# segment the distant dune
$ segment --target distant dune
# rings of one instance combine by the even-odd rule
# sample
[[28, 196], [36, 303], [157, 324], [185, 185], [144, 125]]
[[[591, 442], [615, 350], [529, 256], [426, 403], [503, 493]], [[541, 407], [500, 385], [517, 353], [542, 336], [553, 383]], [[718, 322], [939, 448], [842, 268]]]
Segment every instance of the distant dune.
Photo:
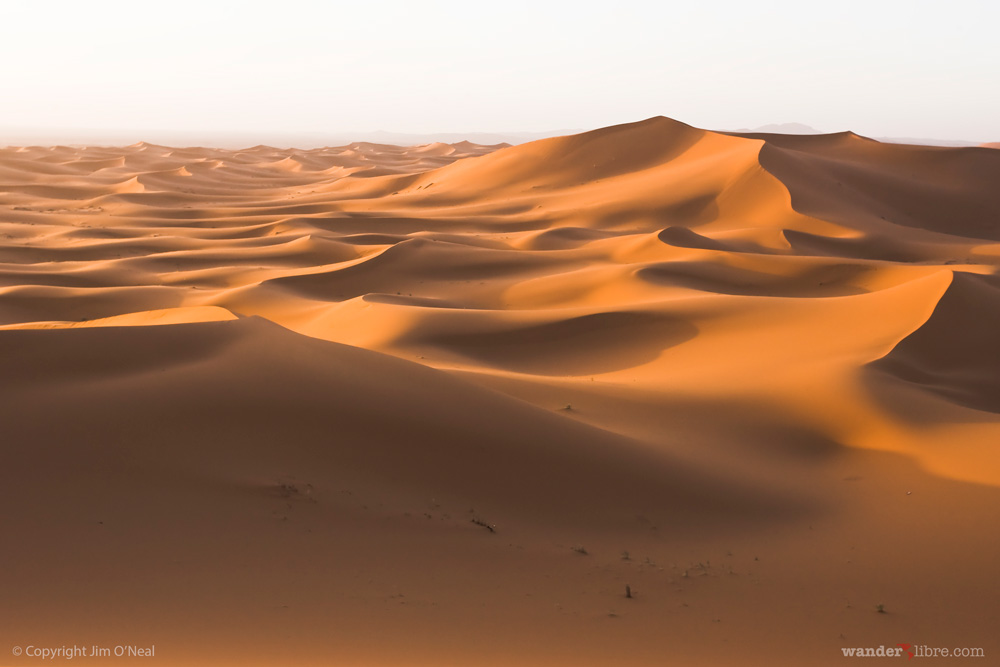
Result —
[[156, 645], [156, 665], [834, 665], [847, 647], [913, 643], [1000, 652], [995, 627], [1000, 598], [990, 578], [1000, 554], [995, 528], [1000, 517], [1000, 282], [1000, 151], [880, 143], [851, 133], [713, 132], [660, 118], [514, 145], [432, 140], [403, 148], [386, 139], [321, 149], [31, 146], [0, 149], [0, 404], [4, 552], [0, 622], [11, 645]]
[[298, 132], [180, 131], [148, 131], [121, 129], [41, 129], [6, 127], [0, 125], [0, 146], [35, 144], [64, 144], [76, 146], [116, 146], [132, 144], [144, 139], [158, 144], [211, 146], [219, 148], [238, 149], [261, 142], [280, 147], [308, 148], [338, 146], [357, 141], [394, 145], [419, 145], [433, 143], [457, 143], [465, 141], [487, 145], [494, 145], [503, 143], [518, 144], [549, 137], [575, 133], [581, 131], [567, 129], [546, 131], [448, 132], [397, 132], [381, 130], [367, 131]]
[[950, 140], [921, 137], [876, 137], [880, 141], [886, 143], [906, 144], [928, 146], [953, 147], [966, 147], [977, 146], [978, 142], [974, 141], [960, 140]]
[[[779, 134], [802, 135], [816, 135], [825, 133], [808, 125], [793, 122], [789, 123], [768, 124], [756, 128], [735, 130], [735, 133], [744, 134]], [[958, 147], [966, 147], [979, 145], [979, 142], [964, 140], [952, 140], [920, 137], [876, 137], [877, 140], [884, 143], [905, 144], [927, 146]]]

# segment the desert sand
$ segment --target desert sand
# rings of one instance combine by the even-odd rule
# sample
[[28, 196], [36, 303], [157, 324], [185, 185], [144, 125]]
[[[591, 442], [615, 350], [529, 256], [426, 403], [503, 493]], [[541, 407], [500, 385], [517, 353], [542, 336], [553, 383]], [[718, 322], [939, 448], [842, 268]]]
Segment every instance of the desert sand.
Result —
[[[840, 665], [843, 647], [917, 645], [984, 648], [985, 660], [936, 660], [934, 664], [991, 664], [1000, 659], [998, 565], [1000, 554], [1000, 150], [884, 144], [849, 133], [808, 136], [714, 133], [661, 118], [510, 147], [456, 143], [404, 148], [366, 143], [312, 150], [127, 147], [21, 147], [0, 150], [0, 408], [3, 504], [0, 627], [8, 646], [155, 646], [155, 659], [88, 658], [83, 665]], [[36, 664], [4, 648], [0, 664]]]

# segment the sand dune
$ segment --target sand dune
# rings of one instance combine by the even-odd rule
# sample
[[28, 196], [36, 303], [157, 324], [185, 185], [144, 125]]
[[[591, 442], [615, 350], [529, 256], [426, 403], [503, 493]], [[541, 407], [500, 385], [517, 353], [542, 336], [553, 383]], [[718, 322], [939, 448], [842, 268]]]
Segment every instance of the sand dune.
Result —
[[431, 144], [409, 148], [364, 142], [316, 150], [175, 148], [144, 143], [126, 147], [14, 147], [0, 150], [0, 407], [4, 512], [3, 627], [12, 644], [154, 644], [162, 665], [841, 664], [840, 647], [911, 643], [1000, 651], [994, 627], [1000, 604], [991, 576], [1000, 548], [993, 526], [1000, 517], [1000, 362], [996, 342], [1000, 333], [1000, 151], [885, 144], [854, 135], [713, 134], [663, 117], [645, 121], [519, 145]]

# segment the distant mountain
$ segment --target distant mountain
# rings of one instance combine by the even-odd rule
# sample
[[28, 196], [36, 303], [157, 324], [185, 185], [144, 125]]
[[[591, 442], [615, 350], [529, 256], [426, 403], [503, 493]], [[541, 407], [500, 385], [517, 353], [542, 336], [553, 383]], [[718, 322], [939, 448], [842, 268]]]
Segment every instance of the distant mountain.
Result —
[[758, 133], [789, 134], [799, 135], [822, 134], [824, 133], [812, 127], [801, 123], [778, 123], [776, 124], [769, 124], [750, 129], [743, 129], [735, 130], [735, 132]]

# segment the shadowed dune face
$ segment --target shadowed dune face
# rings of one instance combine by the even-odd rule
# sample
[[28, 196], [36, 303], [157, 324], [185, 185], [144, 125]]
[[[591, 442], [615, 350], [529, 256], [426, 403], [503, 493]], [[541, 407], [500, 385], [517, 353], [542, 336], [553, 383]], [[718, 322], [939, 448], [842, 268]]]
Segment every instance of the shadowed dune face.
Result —
[[790, 188], [793, 205], [803, 212], [856, 228], [860, 225], [885, 229], [892, 225], [900, 225], [952, 237], [999, 241], [1000, 235], [996, 222], [1000, 215], [1000, 203], [996, 198], [982, 195], [994, 187], [1000, 177], [1000, 153], [979, 148], [950, 149], [880, 143], [847, 133], [842, 135], [782, 139], [765, 144], [760, 156], [761, 164]]
[[[121, 320], [84, 328], [0, 332], [7, 359], [6, 377], [17, 380], [18, 391], [2, 393], [6, 421], [8, 438], [34, 444], [30, 451], [10, 452], [16, 457], [55, 455], [72, 440], [74, 451], [66, 453], [84, 484], [115, 484], [115, 467], [126, 459], [135, 477], [156, 478], [156, 468], [170, 468], [177, 461], [199, 459], [199, 469], [183, 471], [222, 481], [266, 478], [274, 468], [321, 469], [342, 484], [383, 485], [418, 497], [434, 493], [443, 502], [468, 502], [494, 514], [516, 512], [526, 522], [559, 520], [552, 530], [565, 530], [570, 524], [631, 523], [645, 508], [656, 507], [685, 514], [685, 502], [695, 498], [704, 507], [716, 506], [720, 518], [786, 511], [776, 498], [754, 511], [750, 506], [764, 498], [751, 492], [741, 499], [730, 479], [714, 490], [685, 476], [683, 464], [654, 457], [614, 435], [458, 381], [443, 373], [379, 354], [300, 336], [257, 318], [172, 326], [130, 326]], [[107, 404], [123, 415], [112, 437], [102, 429]], [[624, 503], [607, 505], [603, 495], [589, 492], [598, 486]], [[42, 410], [57, 408], [64, 418], [46, 423]], [[393, 405], [393, 419], [384, 419], [383, 404]], [[511, 488], [517, 488], [517, 504], [509, 504]], [[148, 442], [136, 450], [131, 443]]]
[[[405, 341], [408, 345], [429, 345], [470, 358], [476, 363], [503, 370], [540, 375], [575, 376], [598, 374], [633, 368], [656, 359], [665, 350], [694, 337], [698, 331], [690, 323], [655, 312], [611, 312], [593, 313], [576, 317], [563, 316], [551, 322], [519, 322], [510, 317], [510, 328], [502, 328], [482, 317], [471, 323], [470, 318], [456, 319], [454, 327], [437, 326], [433, 333], [426, 334], [418, 330], [407, 335]], [[481, 331], [462, 331], [463, 323], [470, 327]]]
[[[737, 665], [833, 665], [843, 643], [878, 646], [890, 638], [946, 646], [991, 646], [1000, 599], [981, 582], [1000, 554], [991, 526], [999, 519], [1000, 336], [1000, 152], [984, 148], [948, 149], [880, 144], [851, 134], [806, 136], [718, 134], [655, 117], [645, 121], [511, 147], [462, 143], [404, 147], [364, 143], [312, 150], [127, 147], [29, 147], [0, 149], [0, 446], [5, 535], [31, 535], [7, 547], [0, 585], [9, 603], [0, 620], [11, 636], [59, 646], [82, 632], [95, 643], [156, 642], [164, 665], [330, 664], [331, 640], [342, 664], [622, 664], [733, 664], [732, 646], [742, 647]], [[60, 591], [61, 612], [53, 610], [40, 591]]]
[[959, 404], [985, 411], [1000, 413], [1000, 287], [1000, 277], [956, 272], [948, 289], [938, 302], [931, 317], [918, 329], [895, 346], [889, 354], [873, 363], [872, 367], [889, 373], [947, 398]]

